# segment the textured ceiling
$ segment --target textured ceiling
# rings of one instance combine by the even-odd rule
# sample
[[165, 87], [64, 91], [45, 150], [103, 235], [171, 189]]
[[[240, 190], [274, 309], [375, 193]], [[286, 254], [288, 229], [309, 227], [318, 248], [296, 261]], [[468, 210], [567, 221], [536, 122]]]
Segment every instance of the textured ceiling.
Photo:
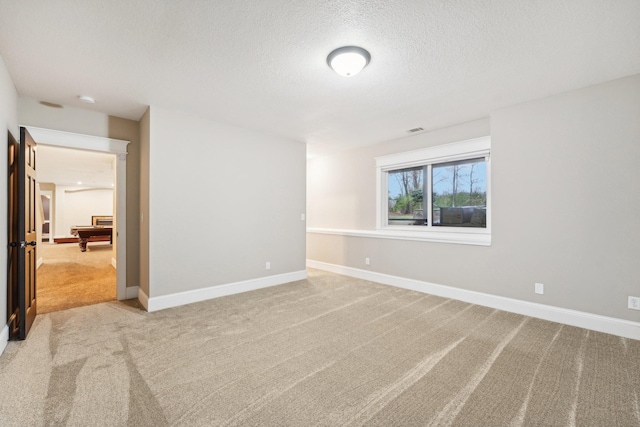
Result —
[[[212, 1], [120, 0], [100, 1], [0, 0], [0, 53], [21, 96], [71, 106], [80, 106], [77, 95], [88, 94], [99, 102], [88, 107], [108, 114], [137, 120], [149, 104], [195, 113], [212, 119], [306, 142], [311, 152], [322, 153], [332, 149], [359, 146], [407, 136], [406, 130], [420, 126], [429, 130], [483, 117], [498, 108], [640, 72], [640, 1], [636, 0], [414, 0], [224, 0]], [[364, 47], [372, 54], [371, 64], [358, 75], [349, 79], [337, 75], [325, 65], [328, 53], [344, 44]]]
[[115, 171], [113, 167], [115, 159], [115, 154], [94, 152], [49, 146], [38, 144], [38, 158], [37, 181], [43, 183], [53, 183], [58, 185], [80, 187], [92, 187], [111, 188], [115, 182]]

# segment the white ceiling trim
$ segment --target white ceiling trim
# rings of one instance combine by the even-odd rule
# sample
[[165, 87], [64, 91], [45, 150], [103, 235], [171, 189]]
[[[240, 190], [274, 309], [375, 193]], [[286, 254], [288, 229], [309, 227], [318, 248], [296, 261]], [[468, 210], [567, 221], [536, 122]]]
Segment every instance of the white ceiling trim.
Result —
[[79, 134], [29, 126], [25, 126], [35, 141], [40, 144], [76, 149], [120, 154], [127, 154], [127, 145], [131, 142], [123, 140]]

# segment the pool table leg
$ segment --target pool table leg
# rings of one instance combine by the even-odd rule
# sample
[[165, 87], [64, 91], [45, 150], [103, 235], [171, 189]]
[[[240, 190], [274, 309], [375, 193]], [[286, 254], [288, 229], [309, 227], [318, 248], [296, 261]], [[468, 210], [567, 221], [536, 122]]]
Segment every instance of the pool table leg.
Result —
[[86, 238], [79, 238], [79, 244], [81, 252], [86, 252], [88, 239]]

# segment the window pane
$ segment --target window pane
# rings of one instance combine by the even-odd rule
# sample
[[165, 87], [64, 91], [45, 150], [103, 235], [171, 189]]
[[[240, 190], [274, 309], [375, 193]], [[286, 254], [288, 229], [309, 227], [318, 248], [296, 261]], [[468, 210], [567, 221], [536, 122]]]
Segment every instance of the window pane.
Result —
[[474, 159], [443, 164], [433, 165], [432, 171], [433, 215], [433, 226], [462, 227], [477, 227], [486, 228], [486, 164], [484, 159]]
[[424, 167], [417, 167], [391, 171], [388, 172], [388, 225], [425, 225], [426, 212], [423, 208], [424, 202], [423, 188], [424, 190]]

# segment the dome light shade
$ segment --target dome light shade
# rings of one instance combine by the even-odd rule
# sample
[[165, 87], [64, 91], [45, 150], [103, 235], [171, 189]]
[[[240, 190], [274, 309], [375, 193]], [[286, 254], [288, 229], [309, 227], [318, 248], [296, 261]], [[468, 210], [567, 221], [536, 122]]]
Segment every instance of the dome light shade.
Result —
[[327, 60], [328, 65], [338, 74], [346, 77], [350, 77], [360, 72], [369, 62], [371, 58], [369, 52], [362, 48], [354, 46], [346, 46], [334, 50], [328, 55]]
[[93, 104], [96, 102], [94, 98], [90, 96], [86, 95], [81, 95], [77, 98], [84, 103]]

